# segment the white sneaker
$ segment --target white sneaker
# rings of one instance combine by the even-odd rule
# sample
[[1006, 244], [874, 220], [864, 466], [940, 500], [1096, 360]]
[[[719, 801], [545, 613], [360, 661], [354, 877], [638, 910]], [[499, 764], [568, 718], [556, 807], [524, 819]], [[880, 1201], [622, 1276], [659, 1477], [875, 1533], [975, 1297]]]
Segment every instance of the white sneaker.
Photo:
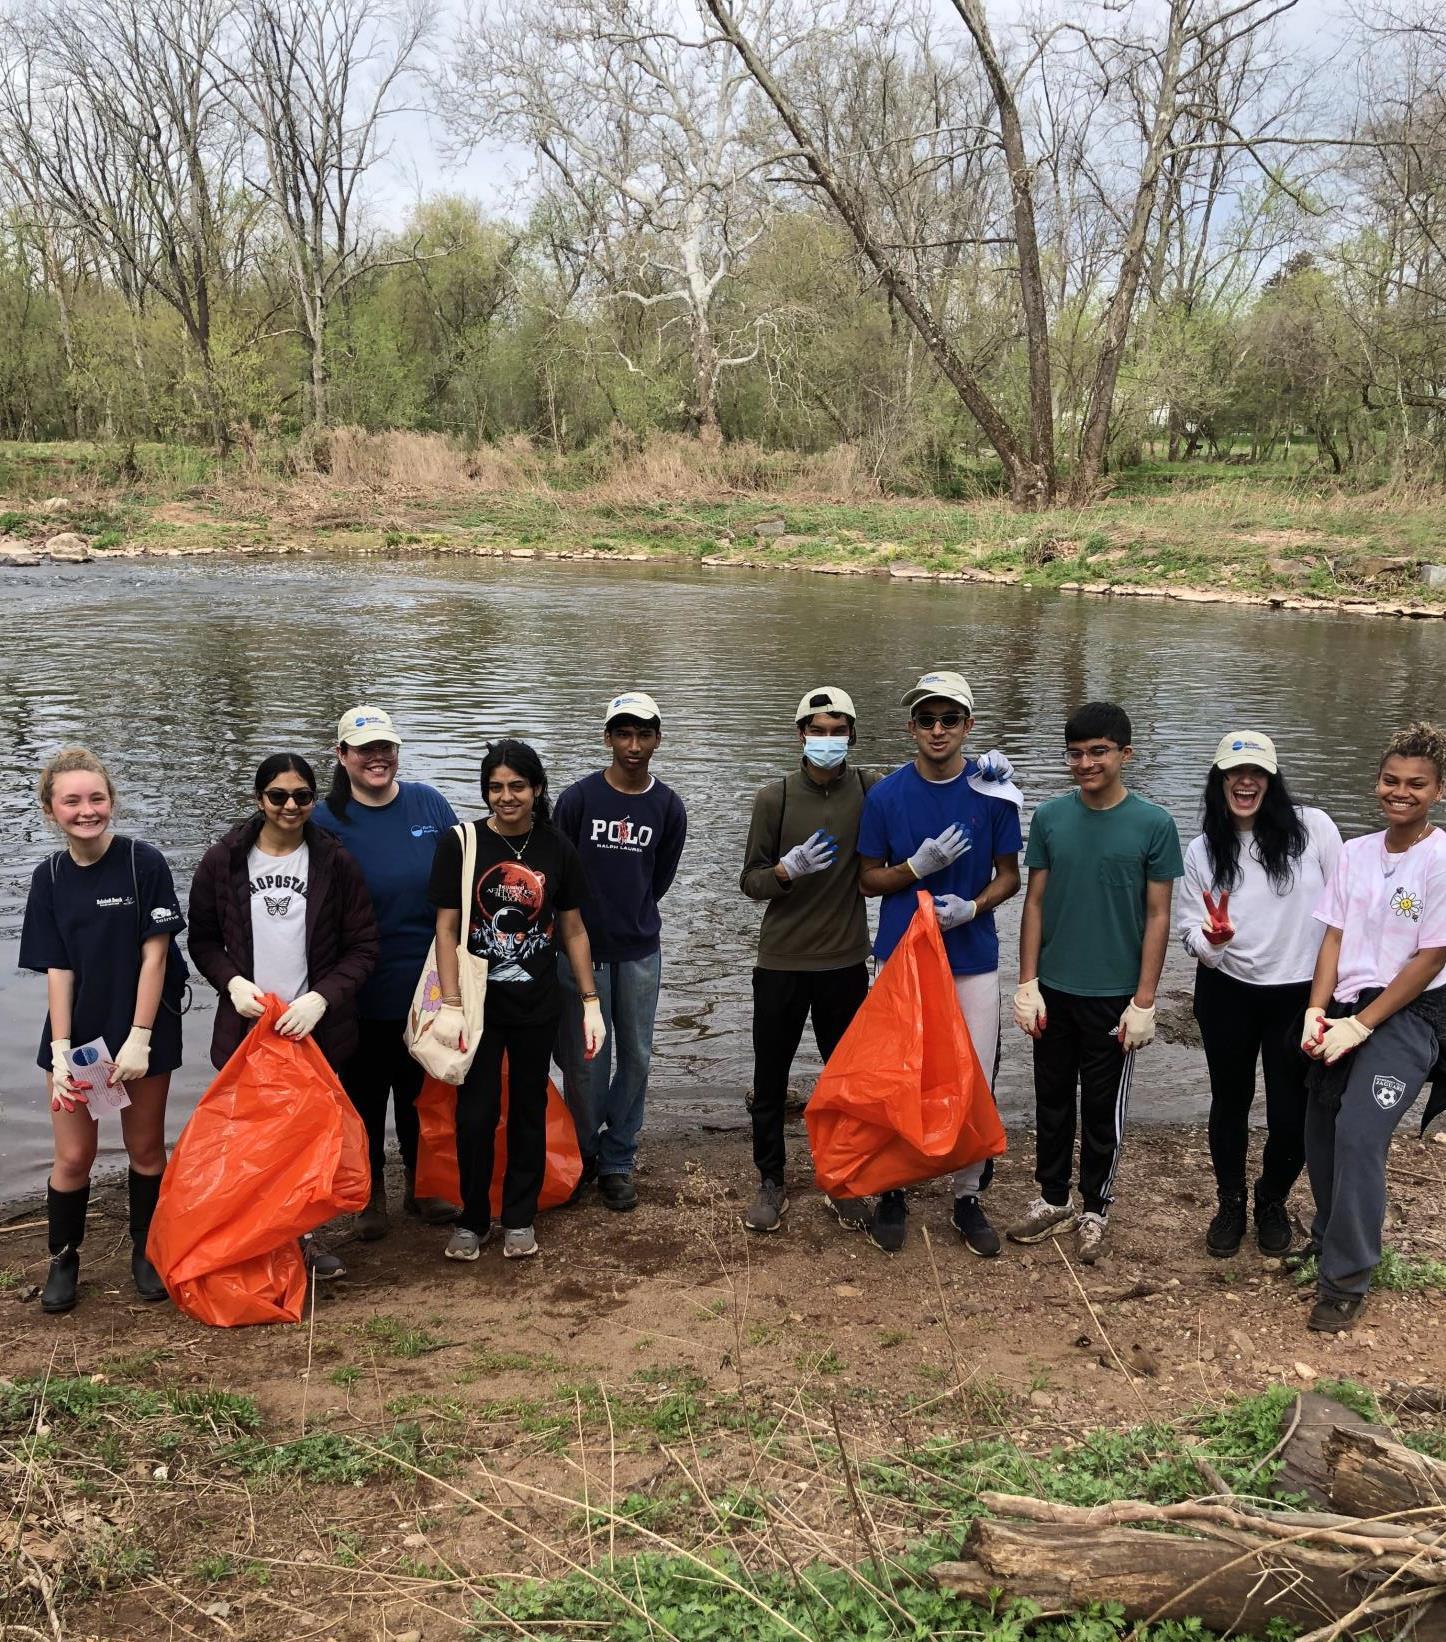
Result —
[[1109, 1250], [1107, 1219], [1100, 1214], [1088, 1211], [1080, 1214], [1077, 1237], [1077, 1257], [1082, 1265], [1095, 1265]]
[[1023, 1217], [1006, 1228], [1006, 1235], [1010, 1241], [1022, 1244], [1033, 1244], [1074, 1229], [1077, 1218], [1072, 1201], [1062, 1205], [1051, 1204], [1037, 1196], [1029, 1205]]
[[532, 1225], [521, 1228], [509, 1228], [505, 1230], [503, 1248], [503, 1257], [511, 1259], [535, 1256], [539, 1250]]
[[462, 1261], [476, 1261], [480, 1256], [482, 1246], [486, 1239], [476, 1232], [459, 1227], [453, 1227], [443, 1254], [447, 1259]]

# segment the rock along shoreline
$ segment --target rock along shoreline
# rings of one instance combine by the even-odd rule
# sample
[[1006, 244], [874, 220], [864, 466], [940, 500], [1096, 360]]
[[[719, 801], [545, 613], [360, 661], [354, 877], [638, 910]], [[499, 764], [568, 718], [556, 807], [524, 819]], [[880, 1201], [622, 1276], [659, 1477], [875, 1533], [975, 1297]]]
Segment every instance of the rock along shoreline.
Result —
[[746, 570], [932, 582], [1027, 586], [1081, 596], [1148, 599], [1193, 604], [1220, 604], [1280, 611], [1338, 613], [1412, 620], [1446, 620], [1446, 606], [1354, 595], [1321, 598], [1285, 592], [1252, 592], [1184, 586], [1075, 580], [1054, 584], [1030, 583], [1020, 569], [992, 570], [974, 567], [943, 571], [902, 563], [859, 564], [845, 561], [796, 562], [745, 554], [717, 553], [701, 556], [644, 552], [618, 553], [589, 548], [557, 549], [487, 545], [471, 541], [437, 539], [393, 545], [320, 548], [294, 542], [169, 546], [133, 545], [95, 550], [79, 532], [63, 532], [39, 543], [10, 536], [0, 537], [0, 568], [36, 568], [48, 564], [80, 565], [100, 562], [191, 558], [360, 557], [383, 559], [454, 557], [499, 560], [579, 561], [697, 566], [713, 570]]

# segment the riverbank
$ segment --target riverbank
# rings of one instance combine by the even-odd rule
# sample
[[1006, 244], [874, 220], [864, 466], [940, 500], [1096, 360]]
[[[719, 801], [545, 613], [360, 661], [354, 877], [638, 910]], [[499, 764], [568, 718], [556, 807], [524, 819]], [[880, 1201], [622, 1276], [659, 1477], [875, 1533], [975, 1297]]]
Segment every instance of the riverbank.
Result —
[[[619, 1590], [669, 1633], [692, 1637], [699, 1565], [732, 1553], [753, 1573], [796, 1577], [804, 1564], [847, 1569], [881, 1554], [901, 1573], [956, 1539], [987, 1486], [1087, 1500], [1200, 1489], [1189, 1444], [1243, 1473], [1272, 1447], [1291, 1392], [1346, 1378], [1380, 1394], [1392, 1380], [1440, 1386], [1446, 1374], [1441, 1150], [1400, 1137], [1392, 1154], [1392, 1256], [1363, 1327], [1346, 1338], [1307, 1333], [1308, 1293], [1249, 1247], [1232, 1262], [1207, 1259], [1199, 1244], [1212, 1199], [1203, 1134], [1145, 1129], [1131, 1134], [1109, 1262], [1078, 1269], [1069, 1241], [979, 1262], [951, 1234], [942, 1185], [913, 1193], [909, 1244], [893, 1259], [837, 1227], [806, 1176], [801, 1127], [793, 1129], [794, 1204], [782, 1236], [750, 1238], [738, 1223], [748, 1182], [736, 1134], [666, 1133], [646, 1147], [638, 1212], [621, 1218], [591, 1200], [541, 1218], [538, 1261], [450, 1266], [439, 1257], [444, 1234], [403, 1220], [384, 1243], [363, 1246], [336, 1228], [351, 1276], [319, 1292], [303, 1326], [215, 1333], [130, 1294], [121, 1193], [99, 1193], [85, 1250], [81, 1307], [68, 1318], [43, 1318], [30, 1294], [45, 1269], [43, 1232], [22, 1222], [0, 1234], [0, 1462], [13, 1504], [1, 1535], [24, 1575], [3, 1618], [49, 1631], [38, 1575], [69, 1638], [333, 1636], [339, 1642], [463, 1636], [468, 1618], [488, 1635], [568, 1635], [612, 1610]], [[1029, 1197], [1029, 1136], [1018, 1132], [990, 1199], [1002, 1219]], [[955, 1605], [933, 1627], [996, 1635], [983, 1614]], [[1442, 1422], [1404, 1414], [1403, 1429], [1422, 1438]]]
[[1446, 617], [1446, 586], [1427, 585], [1428, 567], [1446, 563], [1446, 497], [1431, 489], [1354, 490], [1312, 473], [1166, 464], [1121, 475], [1116, 491], [1090, 506], [1019, 515], [992, 497], [955, 501], [879, 498], [852, 462], [819, 458], [752, 470], [688, 447], [645, 452], [592, 480], [555, 470], [526, 449], [484, 450], [465, 458], [441, 440], [417, 435], [361, 435], [342, 430], [333, 436], [326, 470], [271, 471], [238, 459], [218, 465], [192, 451], [184, 463], [162, 446], [119, 465], [91, 446], [0, 446], [0, 567], [109, 558], [324, 553], [400, 558], [423, 555], [666, 562], [929, 581], [1022, 584], [1084, 594], [1424, 618]]

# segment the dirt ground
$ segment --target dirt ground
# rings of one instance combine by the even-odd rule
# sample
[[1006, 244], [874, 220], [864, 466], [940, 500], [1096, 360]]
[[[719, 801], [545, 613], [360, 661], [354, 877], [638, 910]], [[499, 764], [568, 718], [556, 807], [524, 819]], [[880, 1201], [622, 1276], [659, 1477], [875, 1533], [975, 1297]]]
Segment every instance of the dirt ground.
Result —
[[[67, 1637], [451, 1638], [497, 1574], [555, 1574], [617, 1545], [624, 1502], [755, 1486], [797, 1519], [801, 1556], [822, 1543], [843, 1496], [806, 1457], [822, 1438], [861, 1461], [905, 1453], [936, 1437], [1000, 1431], [1037, 1454], [1095, 1428], [1167, 1419], [1278, 1383], [1446, 1381], [1446, 1311], [1440, 1289], [1377, 1293], [1354, 1335], [1314, 1336], [1304, 1327], [1310, 1295], [1248, 1245], [1234, 1261], [1208, 1259], [1201, 1236], [1214, 1203], [1203, 1133], [1138, 1128], [1129, 1139], [1109, 1261], [1089, 1270], [1074, 1265], [1072, 1239], [980, 1261], [951, 1232], [943, 1182], [913, 1193], [907, 1248], [892, 1258], [837, 1226], [806, 1170], [801, 1126], [794, 1125], [792, 1207], [781, 1235], [748, 1236], [739, 1222], [750, 1181], [744, 1132], [646, 1136], [636, 1213], [612, 1215], [596, 1196], [539, 1219], [540, 1258], [504, 1263], [494, 1243], [473, 1266], [443, 1262], [445, 1232], [395, 1217], [389, 1239], [365, 1246], [336, 1226], [350, 1275], [317, 1291], [311, 1317], [298, 1327], [219, 1332], [133, 1298], [119, 1191], [99, 1193], [84, 1251], [81, 1306], [67, 1318], [43, 1317], [33, 1296], [46, 1264], [42, 1229], [0, 1231], [0, 1362], [9, 1380], [101, 1377], [99, 1387], [223, 1389], [254, 1398], [268, 1444], [334, 1432], [379, 1441], [404, 1418], [422, 1421], [422, 1438], [370, 1481], [236, 1476], [195, 1433], [152, 1451], [135, 1431], [118, 1430], [99, 1460], [20, 1461], [13, 1431], [0, 1436], [0, 1473], [17, 1504], [0, 1530], [58, 1568], [65, 1555], [62, 1524], [95, 1512], [140, 1550], [72, 1587], [63, 1629]], [[1440, 1216], [1446, 1149], [1400, 1138], [1394, 1151], [1389, 1242], [1403, 1255], [1437, 1260], [1446, 1250]], [[987, 1202], [1001, 1222], [1027, 1201], [1032, 1137], [1016, 1132]], [[917, 1523], [879, 1508], [877, 1534], [917, 1532]], [[793, 1444], [759, 1446], [759, 1424]]]

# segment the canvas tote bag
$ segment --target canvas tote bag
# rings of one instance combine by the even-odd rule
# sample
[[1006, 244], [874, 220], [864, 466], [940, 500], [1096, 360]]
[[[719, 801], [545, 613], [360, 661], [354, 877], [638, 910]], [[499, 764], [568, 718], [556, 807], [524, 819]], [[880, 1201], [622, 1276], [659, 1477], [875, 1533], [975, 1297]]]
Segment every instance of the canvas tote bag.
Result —
[[462, 844], [461, 923], [457, 955], [459, 987], [465, 1024], [461, 1049], [452, 1049], [437, 1041], [433, 1029], [442, 1001], [435, 937], [415, 989], [404, 1032], [408, 1053], [434, 1078], [451, 1085], [461, 1085], [470, 1068], [483, 1030], [483, 1014], [487, 977], [487, 962], [469, 952], [466, 946], [476, 854], [476, 837], [473, 825], [462, 824], [452, 830], [460, 835]]

